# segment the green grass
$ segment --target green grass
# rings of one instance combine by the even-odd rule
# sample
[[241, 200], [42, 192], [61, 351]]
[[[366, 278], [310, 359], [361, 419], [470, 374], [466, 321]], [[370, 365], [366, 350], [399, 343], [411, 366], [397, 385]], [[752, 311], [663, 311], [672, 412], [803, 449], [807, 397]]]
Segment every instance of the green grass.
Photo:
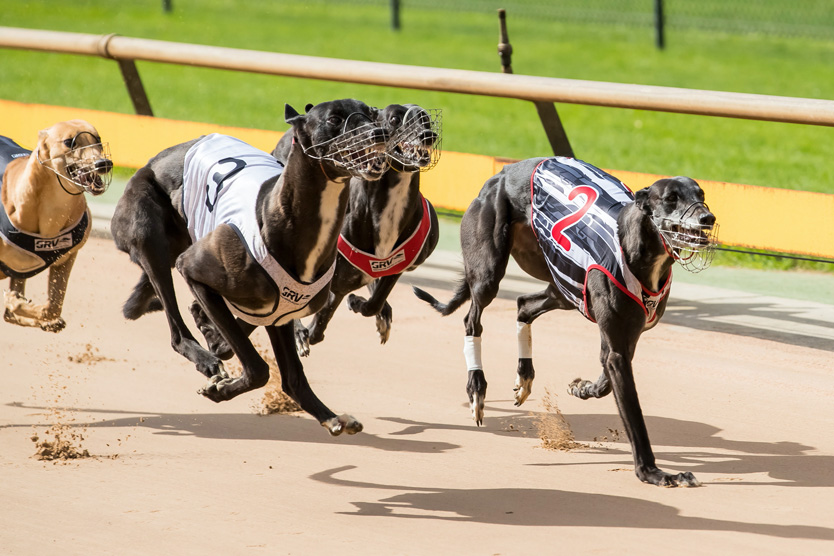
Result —
[[[131, 2], [26, 0], [5, 5], [2, 25], [101, 34], [109, 33], [181, 42], [339, 58], [499, 72], [497, 18], [492, 8], [479, 12], [417, 9], [404, 2], [401, 31], [391, 31], [388, 7], [308, 0], [304, 2], [211, 0], [173, 0], [174, 12], [163, 14], [161, 0], [138, 0]], [[834, 41], [727, 34], [669, 29], [666, 51], [655, 49], [652, 28], [566, 23], [544, 18], [514, 16], [510, 10], [509, 35], [514, 49], [513, 68], [519, 74], [813, 98], [834, 98]], [[828, 193], [834, 193], [834, 166], [831, 162], [832, 128], [573, 105], [557, 106], [577, 156], [603, 167]], [[443, 110], [443, 149], [522, 159], [551, 153], [531, 102], [358, 85], [137, 62], [156, 116], [264, 129], [286, 130], [282, 105], [287, 102], [300, 109], [307, 103], [347, 97], [359, 98], [372, 105], [411, 102]], [[132, 108], [115, 62], [98, 58], [5, 50], [0, 55], [0, 99], [132, 113]], [[722, 264], [773, 265], [768, 258], [720, 254]]]
[[[174, 0], [174, 13], [163, 14], [160, 0], [142, 0], [129, 3], [86, 0], [66, 2], [40, 0], [11, 3], [4, 7], [3, 25], [95, 33], [105, 33], [260, 50], [417, 65], [497, 71], [497, 19], [492, 9], [485, 13], [421, 10], [404, 5], [402, 31], [391, 31], [387, 7], [336, 3], [209, 0]], [[651, 28], [581, 25], [510, 15], [510, 38], [515, 51], [513, 62], [516, 73], [583, 79], [831, 99], [834, 83], [834, 42], [679, 31], [670, 34], [666, 51], [655, 50]], [[831, 128], [572, 105], [558, 105], [577, 156], [604, 167], [830, 193], [834, 192], [834, 166], [830, 162]], [[548, 144], [530, 102], [295, 79], [140, 62], [138, 66], [157, 116], [239, 126], [284, 130], [283, 102], [300, 107], [309, 102], [352, 96], [378, 106], [393, 102], [413, 102], [444, 109], [444, 149], [518, 158], [549, 154]], [[131, 113], [132, 109], [115, 62], [96, 58], [5, 50], [0, 59], [0, 98]]]

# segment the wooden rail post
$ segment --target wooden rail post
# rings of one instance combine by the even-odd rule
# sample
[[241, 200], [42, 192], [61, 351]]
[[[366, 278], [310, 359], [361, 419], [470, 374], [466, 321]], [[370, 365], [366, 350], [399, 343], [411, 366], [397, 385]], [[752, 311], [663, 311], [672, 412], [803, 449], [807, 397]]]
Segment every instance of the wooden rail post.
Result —
[[99, 54], [103, 57], [115, 60], [118, 64], [126, 87], [137, 115], [153, 116], [153, 112], [134, 60], [129, 58], [118, 58], [112, 55], [109, 51], [110, 40], [118, 34], [110, 34], [104, 36], [98, 45]]
[[[560, 156], [574, 157], [574, 153], [554, 103], [538, 101], [533, 101], [542, 124], [554, 154]], [[506, 13], [505, 9], [499, 9], [499, 36], [498, 51], [502, 66], [502, 73], [513, 74], [511, 61], [512, 47], [509, 41], [506, 23]]]

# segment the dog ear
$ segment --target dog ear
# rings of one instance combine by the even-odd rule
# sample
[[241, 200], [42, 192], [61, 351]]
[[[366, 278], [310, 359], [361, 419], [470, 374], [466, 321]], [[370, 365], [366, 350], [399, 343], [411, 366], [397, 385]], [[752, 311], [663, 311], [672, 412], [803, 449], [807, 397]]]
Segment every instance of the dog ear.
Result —
[[49, 148], [47, 142], [49, 135], [49, 129], [44, 129], [39, 131], [38, 136], [37, 148], [38, 152], [38, 157], [40, 161], [47, 161], [50, 157]]
[[650, 216], [653, 211], [651, 206], [650, 197], [650, 188], [639, 189], [635, 194], [635, 203], [637, 206], [645, 215]]
[[294, 126], [297, 122], [302, 121], [304, 117], [299, 114], [291, 105], [285, 103], [285, 122], [289, 124]]
[[312, 103], [308, 103], [305, 107], [305, 113], [308, 113], [315, 105]]

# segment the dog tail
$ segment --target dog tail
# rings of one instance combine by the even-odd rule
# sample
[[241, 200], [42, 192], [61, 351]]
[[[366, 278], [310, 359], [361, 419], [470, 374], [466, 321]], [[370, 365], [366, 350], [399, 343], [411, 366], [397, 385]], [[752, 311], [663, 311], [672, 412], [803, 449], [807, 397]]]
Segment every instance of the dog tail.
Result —
[[447, 303], [442, 303], [427, 292], [412, 285], [413, 293], [420, 299], [428, 303], [436, 310], [444, 316], [447, 316], [454, 312], [465, 302], [470, 299], [471, 295], [468, 285], [465, 280], [461, 280], [454, 292], [452, 299]]

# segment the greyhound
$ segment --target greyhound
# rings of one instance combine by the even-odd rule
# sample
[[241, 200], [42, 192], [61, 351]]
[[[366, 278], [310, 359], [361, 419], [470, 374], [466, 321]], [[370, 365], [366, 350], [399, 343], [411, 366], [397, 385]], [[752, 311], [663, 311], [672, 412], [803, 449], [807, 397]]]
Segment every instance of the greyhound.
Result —
[[[0, 214], [0, 279], [10, 277], [10, 290], [4, 293], [4, 319], [8, 322], [24, 326], [38, 327], [45, 331], [58, 332], [66, 327], [62, 312], [69, 277], [78, 252], [89, 237], [91, 217], [84, 194], [99, 195], [105, 192], [110, 182], [112, 166], [108, 145], [102, 142], [96, 129], [84, 120], [72, 120], [59, 123], [40, 131], [34, 152], [23, 148], [7, 137], [0, 137], [0, 168], [2, 203]], [[26, 280], [48, 268], [48, 302], [37, 306], [24, 297]]]
[[[362, 424], [349, 415], [337, 416], [312, 393], [294, 346], [293, 320], [316, 311], [325, 303], [336, 257], [336, 245], [347, 202], [350, 176], [378, 179], [387, 168], [385, 131], [375, 123], [373, 111], [361, 101], [345, 99], [308, 106], [306, 116], [285, 105], [285, 118], [296, 138], [284, 167], [269, 155], [233, 138], [214, 134], [165, 149], [132, 177], [115, 210], [111, 226], [116, 245], [144, 270], [122, 312], [131, 320], [153, 309], [164, 308], [170, 325], [173, 349], [193, 362], [210, 381], [197, 392], [217, 403], [267, 384], [270, 370], [235, 320], [236, 315], [251, 326], [264, 326], [271, 341], [285, 391], [333, 435], [361, 432]], [[199, 303], [199, 325], [212, 345], [227, 344], [242, 363], [242, 377], [229, 378], [217, 354], [204, 349], [190, 334], [177, 308], [170, 268], [175, 265]]]
[[[351, 181], [347, 212], [338, 241], [339, 253], [328, 299], [323, 309], [316, 313], [308, 327], [296, 326], [296, 343], [300, 356], [309, 355], [310, 346], [323, 340], [326, 327], [345, 296], [349, 294], [348, 305], [351, 310], [367, 317], [374, 316], [381, 344], [389, 339], [393, 311], [386, 300], [403, 272], [415, 269], [433, 252], [439, 237], [437, 216], [432, 206], [419, 191], [420, 172], [436, 166], [439, 154], [440, 131], [439, 114], [414, 105], [392, 104], [379, 112], [379, 122], [390, 133], [389, 148], [390, 168], [378, 182], [354, 177]], [[290, 134], [284, 134], [272, 154], [280, 161], [285, 160], [291, 140]], [[369, 300], [349, 293], [367, 285], [372, 294]]]
[[699, 271], [709, 266], [717, 226], [699, 185], [687, 176], [662, 179], [634, 194], [616, 178], [587, 163], [569, 158], [532, 158], [508, 166], [487, 181], [462, 218], [460, 235], [465, 274], [448, 303], [442, 303], [424, 291], [414, 287], [415, 294], [445, 316], [452, 313], [470, 298], [472, 304], [464, 320], [466, 332], [464, 351], [468, 369], [467, 389], [475, 422], [481, 425], [487, 384], [481, 361], [481, 313], [496, 295], [511, 254], [525, 272], [548, 283], [546, 290], [517, 298], [517, 335], [519, 355], [515, 393], [516, 406], [522, 404], [530, 394], [533, 378], [531, 322], [550, 310], [578, 308], [585, 317], [599, 325], [603, 373], [596, 382], [578, 379], [569, 384], [568, 392], [582, 399], [607, 396], [612, 390], [632, 448], [636, 475], [641, 481], [662, 486], [696, 486], [700, 484], [691, 473], [668, 474], [657, 468], [638, 399], [631, 363], [640, 333], [655, 326], [664, 313], [672, 278], [671, 268], [677, 260], [686, 270]]

